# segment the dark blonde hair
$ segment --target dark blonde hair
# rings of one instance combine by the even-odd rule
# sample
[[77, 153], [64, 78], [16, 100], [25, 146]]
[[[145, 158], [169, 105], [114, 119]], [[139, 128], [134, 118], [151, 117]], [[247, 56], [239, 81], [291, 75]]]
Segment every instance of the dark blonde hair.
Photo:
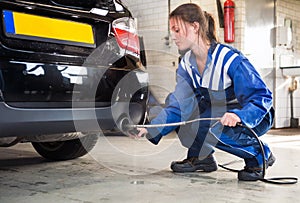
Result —
[[174, 10], [170, 13], [169, 18], [171, 19], [173, 18], [178, 20], [182, 20], [185, 22], [191, 23], [198, 22], [200, 26], [199, 27], [199, 34], [202, 38], [202, 39], [206, 40], [211, 43], [213, 41], [217, 41], [215, 20], [214, 20], [213, 16], [205, 11], [202, 10], [201, 7], [195, 4], [191, 3], [186, 3], [188, 4], [183, 4], [179, 6]]

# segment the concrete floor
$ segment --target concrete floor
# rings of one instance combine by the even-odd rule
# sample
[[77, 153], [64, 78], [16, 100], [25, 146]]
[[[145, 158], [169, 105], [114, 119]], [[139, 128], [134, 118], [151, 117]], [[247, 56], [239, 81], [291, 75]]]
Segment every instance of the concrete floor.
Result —
[[[90, 154], [75, 160], [60, 162], [49, 162], [37, 155], [29, 143], [25, 144], [20, 144], [10, 148], [0, 148], [0, 203], [27, 202], [59, 203], [80, 202], [88, 203], [93, 202], [203, 202], [300, 202], [300, 189], [299, 184], [289, 185], [279, 185], [267, 184], [259, 181], [255, 182], [241, 182], [237, 180], [237, 174], [223, 169], [210, 173], [198, 173], [176, 174], [171, 172], [169, 168], [170, 161], [179, 160], [185, 157], [186, 150], [180, 144], [175, 135], [168, 136], [157, 146], [152, 145], [146, 140], [133, 140], [126, 137], [115, 136], [101, 137], [97, 145]], [[277, 160], [273, 167], [268, 169], [266, 177], [291, 176], [300, 177], [300, 161], [299, 157], [300, 149], [300, 130], [285, 130], [271, 130], [264, 138], [270, 145]], [[238, 161], [229, 167], [240, 169], [243, 167], [243, 161], [222, 151], [216, 151], [216, 157], [219, 163], [227, 163], [231, 161]]]

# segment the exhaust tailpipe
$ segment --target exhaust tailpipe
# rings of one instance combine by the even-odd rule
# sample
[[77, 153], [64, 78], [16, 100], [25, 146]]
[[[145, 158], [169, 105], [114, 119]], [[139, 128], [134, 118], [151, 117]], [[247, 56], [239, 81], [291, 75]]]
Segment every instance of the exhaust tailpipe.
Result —
[[128, 135], [129, 134], [138, 134], [139, 131], [135, 128], [131, 126], [134, 126], [128, 117], [124, 117], [122, 118], [121, 118], [117, 124], [118, 127], [123, 133]]

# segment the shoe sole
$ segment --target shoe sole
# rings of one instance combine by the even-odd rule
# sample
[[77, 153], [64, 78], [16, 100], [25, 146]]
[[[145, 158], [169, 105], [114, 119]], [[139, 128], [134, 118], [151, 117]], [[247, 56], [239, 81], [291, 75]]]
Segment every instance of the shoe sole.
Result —
[[218, 167], [217, 167], [216, 163], [208, 164], [201, 164], [193, 167], [185, 168], [180, 167], [176, 166], [176, 163], [172, 163], [171, 166], [172, 171], [175, 172], [179, 173], [190, 172], [200, 171], [207, 172], [211, 172], [216, 171]]

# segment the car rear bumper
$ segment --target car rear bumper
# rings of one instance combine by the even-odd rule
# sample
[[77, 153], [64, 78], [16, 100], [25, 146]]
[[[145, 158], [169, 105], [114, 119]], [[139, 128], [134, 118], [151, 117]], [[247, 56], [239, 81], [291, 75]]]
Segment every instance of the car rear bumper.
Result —
[[135, 114], [129, 113], [129, 104], [124, 102], [115, 103], [115, 104], [109, 107], [93, 108], [56, 108], [48, 109], [18, 108], [12, 107], [3, 102], [0, 102], [0, 110], [1, 114], [0, 121], [0, 137], [4, 137], [17, 136], [17, 137], [24, 136], [52, 134], [74, 132], [92, 132], [116, 128], [120, 119], [125, 116], [132, 115], [135, 117], [130, 120], [142, 120], [144, 116], [141, 104], [130, 104], [134, 106]]

